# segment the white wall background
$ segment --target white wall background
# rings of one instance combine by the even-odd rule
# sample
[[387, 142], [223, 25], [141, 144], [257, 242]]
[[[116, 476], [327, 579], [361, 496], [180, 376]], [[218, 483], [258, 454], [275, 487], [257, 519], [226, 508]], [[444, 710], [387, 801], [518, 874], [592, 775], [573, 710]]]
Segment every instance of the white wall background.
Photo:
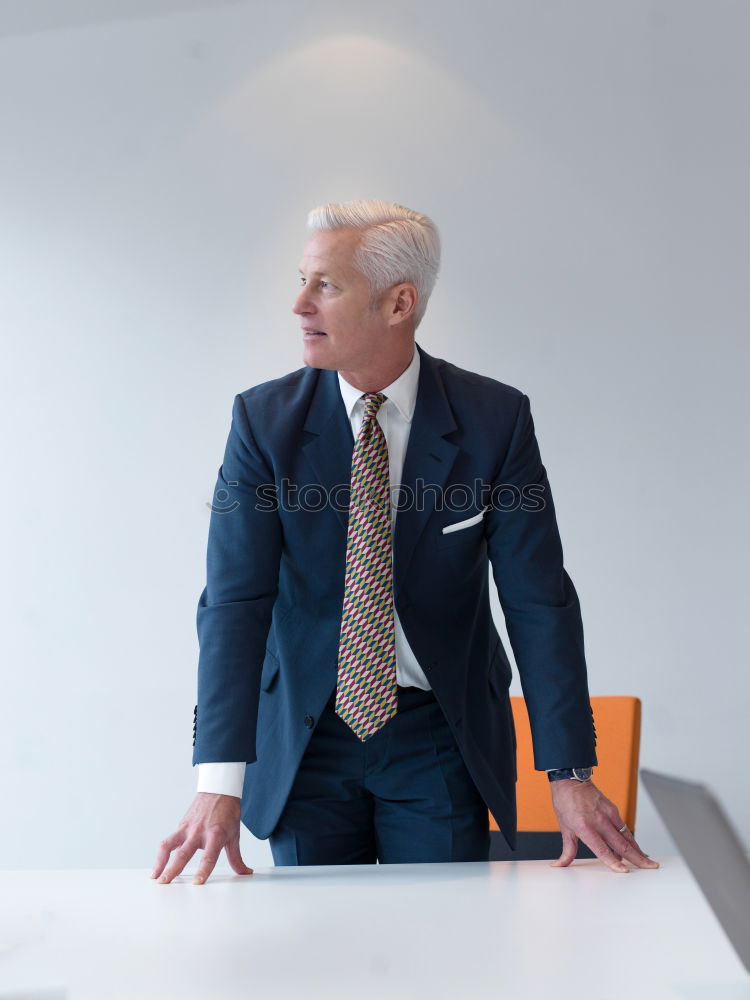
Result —
[[[209, 508], [236, 391], [301, 366], [301, 350], [293, 303], [307, 209], [326, 200], [374, 197], [396, 200], [434, 216], [445, 242], [442, 272], [418, 340], [427, 351], [521, 388], [529, 394], [558, 512], [567, 565], [582, 600], [592, 694], [638, 694], [644, 701], [641, 765], [711, 783], [750, 842], [745, 739], [748, 713], [746, 400], [748, 336], [748, 6], [731, 0], [483, 2], [362, 5], [275, 0], [218, 5], [162, 0], [167, 12], [147, 18], [148, 3], [129, 4], [131, 18], [117, 20], [116, 4], [102, 5], [110, 20], [89, 25], [79, 9], [65, 27], [59, 16], [6, 19], [0, 42], [0, 243], [4, 557], [0, 727], [0, 864], [4, 867], [151, 867], [159, 840], [174, 829], [194, 796], [191, 735], [197, 658], [195, 609], [203, 583]], [[637, 834], [643, 848], [656, 857], [675, 849], [641, 789]], [[243, 830], [244, 860], [254, 866], [271, 865], [270, 849]]]

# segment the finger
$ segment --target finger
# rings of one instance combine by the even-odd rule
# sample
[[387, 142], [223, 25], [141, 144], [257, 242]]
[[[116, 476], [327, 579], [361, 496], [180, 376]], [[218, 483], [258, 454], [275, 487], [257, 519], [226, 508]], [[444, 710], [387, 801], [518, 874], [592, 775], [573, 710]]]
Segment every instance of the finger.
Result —
[[613, 871], [619, 873], [629, 873], [632, 869], [623, 863], [622, 857], [614, 851], [601, 835], [594, 830], [591, 829], [581, 834], [581, 838], [591, 851]]
[[638, 868], [660, 868], [659, 862], [652, 859], [642, 851], [637, 843], [633, 834], [628, 828], [623, 831], [617, 830], [617, 836], [619, 839], [617, 844], [611, 845], [619, 851], [622, 857]]
[[563, 844], [561, 856], [549, 864], [555, 866], [565, 867], [570, 865], [576, 856], [578, 848], [578, 837], [574, 834], [567, 831], [562, 831]]
[[231, 866], [236, 873], [244, 875], [253, 874], [253, 869], [244, 864], [240, 851], [240, 840], [237, 836], [225, 846], [226, 854]]
[[184, 835], [181, 831], [177, 831], [160, 843], [155, 863], [150, 876], [152, 878], [158, 878], [162, 873], [172, 851], [182, 843]]
[[601, 830], [602, 835], [606, 838], [612, 847], [631, 863], [639, 867], [659, 867], [658, 863], [651, 860], [640, 848], [635, 839], [634, 835], [615, 808], [611, 815], [611, 821], [614, 828], [607, 831]]
[[181, 873], [186, 865], [191, 859], [200, 845], [197, 841], [186, 841], [183, 846], [175, 852], [172, 862], [165, 872], [158, 879], [158, 883], [169, 883], [174, 878]]
[[221, 852], [222, 844], [220, 837], [211, 837], [207, 844], [198, 871], [193, 879], [193, 884], [201, 884], [209, 878], [217, 862]]

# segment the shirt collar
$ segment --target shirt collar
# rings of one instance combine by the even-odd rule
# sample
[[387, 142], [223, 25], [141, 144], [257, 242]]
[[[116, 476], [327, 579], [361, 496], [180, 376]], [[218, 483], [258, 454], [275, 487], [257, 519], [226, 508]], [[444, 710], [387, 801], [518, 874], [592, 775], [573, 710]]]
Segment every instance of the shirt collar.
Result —
[[[395, 405], [406, 421], [410, 422], [415, 408], [420, 366], [420, 356], [415, 344], [413, 357], [408, 367], [391, 384], [380, 390]], [[340, 372], [337, 372], [341, 394], [346, 410], [348, 418], [351, 419], [354, 407], [363, 394], [361, 390], [353, 386], [344, 379]]]

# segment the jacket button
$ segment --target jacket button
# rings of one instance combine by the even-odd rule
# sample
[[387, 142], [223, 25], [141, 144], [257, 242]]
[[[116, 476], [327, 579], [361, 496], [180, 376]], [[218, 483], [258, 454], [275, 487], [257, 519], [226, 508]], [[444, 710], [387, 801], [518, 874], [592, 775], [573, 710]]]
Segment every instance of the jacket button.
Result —
[[308, 728], [313, 728], [314, 720], [312, 716], [308, 714], [304, 719], [305, 726]]

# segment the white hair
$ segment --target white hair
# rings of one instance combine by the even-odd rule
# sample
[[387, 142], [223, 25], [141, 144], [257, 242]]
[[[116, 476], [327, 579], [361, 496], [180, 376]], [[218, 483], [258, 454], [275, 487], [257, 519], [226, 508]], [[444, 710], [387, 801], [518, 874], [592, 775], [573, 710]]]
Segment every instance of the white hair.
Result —
[[419, 324], [424, 314], [438, 274], [440, 259], [440, 237], [437, 227], [429, 217], [398, 204], [377, 200], [355, 200], [342, 203], [328, 203], [313, 209], [308, 213], [307, 226], [310, 230], [332, 230], [346, 228], [360, 228], [365, 230], [354, 254], [354, 265], [369, 281], [373, 302], [390, 287], [401, 282], [411, 282], [417, 289], [417, 302], [414, 313], [415, 329]]

